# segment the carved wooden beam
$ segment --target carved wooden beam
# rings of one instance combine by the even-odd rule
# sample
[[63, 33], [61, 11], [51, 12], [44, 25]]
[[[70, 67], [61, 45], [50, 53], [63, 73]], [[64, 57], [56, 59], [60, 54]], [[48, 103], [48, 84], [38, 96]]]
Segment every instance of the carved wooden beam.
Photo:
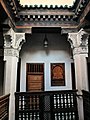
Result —
[[13, 19], [10, 13], [10, 12], [6, 6], [5, 2], [2, 0], [1, 0], [1, 4], [6, 13], [10, 19], [13, 25], [15, 26], [14, 20]]
[[15, 0], [12, 0], [15, 6], [16, 10], [16, 12], [17, 10], [18, 12], [17, 7]]
[[80, 22], [79, 23], [77, 28], [80, 29], [82, 25], [82, 27], [83, 27], [88, 24], [89, 24], [87, 20], [85, 18], [88, 13], [89, 11], [90, 13], [90, 2], [89, 2], [82, 13], [79, 19]]
[[34, 10], [29, 10], [25, 9], [27, 10], [23, 10], [19, 12], [18, 11], [18, 15], [74, 15], [76, 14], [72, 11], [68, 10], [48, 10], [50, 9], [45, 10], [43, 9], [41, 10], [37, 9], [39, 10], [32, 9]]
[[83, 12], [80, 17], [80, 22], [81, 24], [84, 20], [86, 16], [90, 10], [90, 0]]

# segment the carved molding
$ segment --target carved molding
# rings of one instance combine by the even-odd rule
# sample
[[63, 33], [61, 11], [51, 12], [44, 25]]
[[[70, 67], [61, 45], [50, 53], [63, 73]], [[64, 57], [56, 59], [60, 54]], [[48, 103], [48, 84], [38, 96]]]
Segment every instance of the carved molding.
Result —
[[16, 49], [15, 49], [11, 48], [13, 49], [4, 49], [4, 56], [8, 56], [19, 57], [19, 51]]
[[70, 44], [72, 49], [73, 49], [73, 55], [78, 54], [88, 54], [88, 40], [89, 36], [82, 28], [79, 32], [75, 33], [69, 33], [68, 36], [68, 40]]
[[17, 33], [15, 34], [16, 40], [16, 42], [15, 47], [18, 48], [19, 52], [21, 49], [22, 45], [26, 42], [25, 37], [25, 33]]
[[76, 42], [77, 38], [77, 33], [69, 33], [68, 36], [68, 40], [70, 44], [72, 49], [77, 46], [77, 40]]
[[11, 37], [10, 35], [5, 35], [4, 38], [4, 46], [7, 47], [12, 47], [11, 42], [12, 42]]
[[73, 55], [78, 54], [88, 54], [88, 47], [77, 47], [79, 48], [74, 48], [73, 51]]

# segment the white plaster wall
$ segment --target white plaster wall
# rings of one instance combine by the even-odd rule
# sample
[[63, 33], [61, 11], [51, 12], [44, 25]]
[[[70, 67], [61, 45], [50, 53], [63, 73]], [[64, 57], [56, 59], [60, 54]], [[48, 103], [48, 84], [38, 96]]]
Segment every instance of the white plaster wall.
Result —
[[[43, 46], [43, 44], [44, 34], [35, 34], [35, 33], [33, 34], [32, 35], [27, 37], [27, 41], [23, 46], [20, 54], [21, 60], [21, 75], [20, 80], [21, 78], [20, 83], [21, 81], [20, 86], [20, 91], [26, 91], [26, 63], [44, 63], [44, 73], [45, 71], [44, 78], [44, 85], [45, 91], [56, 90], [63, 90], [72, 89], [72, 85], [71, 70], [71, 62], [73, 62], [72, 58], [71, 60], [69, 44], [66, 39], [66, 35], [62, 36], [59, 34], [47, 34], [47, 37], [49, 41], [48, 49], [45, 49]], [[50, 63], [65, 63], [65, 86], [51, 86]]]

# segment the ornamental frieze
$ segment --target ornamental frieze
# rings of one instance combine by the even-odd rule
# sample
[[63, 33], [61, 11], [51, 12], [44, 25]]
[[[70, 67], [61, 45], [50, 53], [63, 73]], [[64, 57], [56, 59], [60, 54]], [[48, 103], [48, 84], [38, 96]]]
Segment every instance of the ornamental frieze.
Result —
[[19, 51], [16, 49], [4, 49], [4, 56], [8, 56], [19, 57]]

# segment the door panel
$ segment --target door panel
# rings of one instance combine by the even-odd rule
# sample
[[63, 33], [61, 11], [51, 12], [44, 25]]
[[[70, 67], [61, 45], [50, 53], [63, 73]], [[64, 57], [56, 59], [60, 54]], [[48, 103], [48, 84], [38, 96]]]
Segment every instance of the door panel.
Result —
[[43, 79], [43, 75], [28, 75], [28, 91], [42, 91], [43, 83], [42, 85], [43, 81], [42, 83]]
[[27, 66], [27, 91], [31, 92], [42, 91], [44, 90], [44, 86], [43, 88], [44, 84], [43, 86], [44, 80], [44, 66], [43, 68], [44, 64], [36, 63], [35, 64], [31, 63], [32, 64], [28, 63]]

